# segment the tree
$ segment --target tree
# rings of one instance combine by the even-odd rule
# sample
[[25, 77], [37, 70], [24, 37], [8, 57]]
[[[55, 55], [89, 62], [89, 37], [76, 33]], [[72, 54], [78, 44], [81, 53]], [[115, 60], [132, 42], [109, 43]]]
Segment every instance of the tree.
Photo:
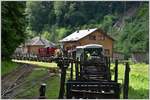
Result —
[[1, 12], [2, 16], [2, 59], [7, 58], [9, 58], [12, 54], [18, 45], [20, 45], [21, 42], [23, 42], [26, 36], [25, 31], [26, 24], [25, 17], [25, 2], [18, 2], [14, 1], [16, 2], [6, 1], [2, 1], [2, 10], [1, 8], [2, 14]]
[[26, 12], [28, 15], [27, 19], [28, 17], [29, 27], [30, 27], [33, 32], [34, 30], [37, 34], [41, 34], [39, 33], [42, 32], [43, 29], [45, 24], [48, 24], [49, 20], [48, 21], [49, 17], [49, 13], [52, 7], [51, 3], [49, 2], [40, 1], [36, 2], [27, 2], [26, 6], [27, 4]]
[[137, 10], [136, 15], [131, 18], [127, 18], [125, 21], [126, 23], [122, 31], [121, 32], [119, 39], [117, 42], [116, 47], [117, 45], [117, 50], [124, 52], [127, 55], [125, 56], [130, 56], [131, 53], [135, 51], [146, 52], [148, 52], [149, 46], [148, 47], [149, 43], [148, 34], [149, 33], [148, 22], [148, 3], [143, 3]]

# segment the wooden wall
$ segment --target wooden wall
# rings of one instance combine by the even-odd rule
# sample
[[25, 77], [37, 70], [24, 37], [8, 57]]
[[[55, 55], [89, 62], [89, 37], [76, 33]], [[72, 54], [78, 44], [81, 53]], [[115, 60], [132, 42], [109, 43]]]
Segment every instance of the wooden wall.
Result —
[[29, 45], [31, 46], [27, 46], [28, 52], [28, 53], [39, 54], [39, 53], [38, 49], [41, 48], [45, 47], [43, 46], [45, 45]]
[[[113, 40], [108, 37], [99, 31], [96, 31], [87, 36], [83, 38], [78, 41], [74, 42], [70, 42], [64, 43], [64, 47], [65, 49], [70, 48], [68, 49], [73, 49], [77, 46], [81, 46], [89, 44], [98, 44], [103, 45], [103, 46], [105, 50], [106, 55], [110, 56], [111, 58], [113, 54]], [[109, 54], [108, 52], [109, 50]]]

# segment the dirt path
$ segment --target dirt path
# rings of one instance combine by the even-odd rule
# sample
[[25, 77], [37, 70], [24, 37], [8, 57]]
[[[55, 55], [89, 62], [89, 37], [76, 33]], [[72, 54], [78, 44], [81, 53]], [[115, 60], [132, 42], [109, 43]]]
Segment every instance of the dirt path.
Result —
[[15, 90], [14, 89], [18, 87], [25, 81], [24, 78], [29, 75], [32, 71], [34, 67], [33, 65], [24, 64], [20, 66], [18, 68], [12, 72], [8, 74], [3, 77], [2, 78], [2, 82], [1, 80], [2, 84], [1, 94], [2, 98], [10, 98], [11, 97], [11, 93]]

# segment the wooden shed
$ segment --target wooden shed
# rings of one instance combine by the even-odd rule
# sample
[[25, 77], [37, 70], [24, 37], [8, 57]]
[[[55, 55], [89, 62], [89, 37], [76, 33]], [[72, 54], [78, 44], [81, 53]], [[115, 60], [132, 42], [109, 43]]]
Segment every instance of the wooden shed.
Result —
[[55, 44], [41, 37], [37, 36], [31, 39], [29, 39], [26, 41], [25, 41], [24, 45], [23, 43], [17, 48], [16, 49], [14, 53], [19, 53], [24, 54], [28, 53], [33, 54], [39, 54], [39, 49], [42, 48], [52, 47], [57, 46]]
[[64, 48], [64, 49], [68, 50], [72, 50], [76, 48], [76, 46], [81, 46], [89, 44], [98, 44], [103, 45], [103, 46], [105, 50], [105, 54], [108, 56], [112, 57], [113, 55], [113, 45], [114, 39], [111, 37], [105, 32], [98, 28], [93, 28], [95, 29], [79, 30], [78, 30], [68, 36], [61, 40], [60, 41], [62, 44]]

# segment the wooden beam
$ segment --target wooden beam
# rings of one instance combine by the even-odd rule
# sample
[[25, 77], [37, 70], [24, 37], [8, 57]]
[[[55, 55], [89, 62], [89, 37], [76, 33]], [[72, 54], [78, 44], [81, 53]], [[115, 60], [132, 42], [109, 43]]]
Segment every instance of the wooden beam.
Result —
[[126, 99], [128, 99], [128, 95], [129, 81], [129, 75], [130, 69], [129, 64], [130, 63], [126, 62], [125, 69], [124, 82], [123, 94], [123, 98]]

